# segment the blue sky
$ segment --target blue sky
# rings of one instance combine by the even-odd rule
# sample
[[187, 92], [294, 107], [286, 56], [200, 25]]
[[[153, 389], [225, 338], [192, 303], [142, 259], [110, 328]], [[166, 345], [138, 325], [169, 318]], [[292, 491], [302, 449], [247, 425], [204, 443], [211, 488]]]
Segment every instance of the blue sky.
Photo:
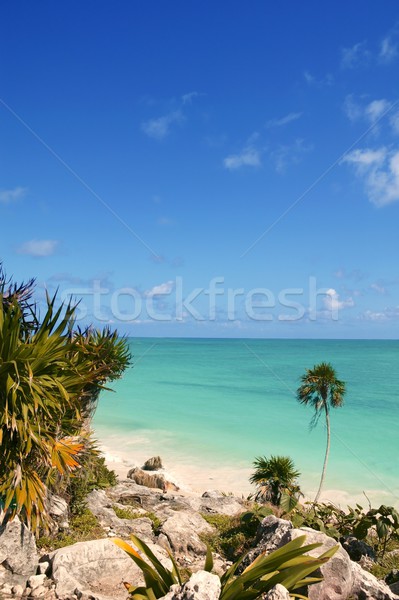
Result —
[[82, 297], [79, 315], [82, 323], [109, 324], [130, 336], [397, 338], [399, 315], [398, 223], [399, 207], [399, 13], [397, 1], [336, 3], [304, 2], [254, 2], [56, 2], [13, 2], [1, 7], [0, 172], [0, 257], [7, 272], [19, 280], [37, 277], [39, 299], [58, 288], [60, 297]]

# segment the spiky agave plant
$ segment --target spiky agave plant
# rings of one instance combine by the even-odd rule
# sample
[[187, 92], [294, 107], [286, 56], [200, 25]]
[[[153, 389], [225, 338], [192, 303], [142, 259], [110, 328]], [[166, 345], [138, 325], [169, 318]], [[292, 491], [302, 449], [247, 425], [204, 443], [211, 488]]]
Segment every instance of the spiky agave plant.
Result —
[[[262, 553], [238, 576], [237, 571], [247, 554], [243, 555], [238, 561], [231, 566], [221, 578], [221, 587], [220, 600], [257, 600], [279, 583], [289, 590], [291, 597], [305, 600], [309, 599], [297, 590], [322, 581], [323, 577], [315, 577], [311, 575], [330, 559], [338, 549], [337, 545], [318, 557], [307, 556], [306, 553], [322, 545], [321, 543], [303, 545], [306, 539], [305, 535], [295, 539], [268, 555]], [[133, 534], [131, 538], [137, 549], [120, 539], [112, 540], [128, 554], [141, 569], [145, 580], [145, 586], [138, 587], [125, 583], [132, 600], [155, 600], [167, 594], [171, 586], [176, 583], [182, 585], [183, 579], [173, 555], [169, 552], [173, 570], [166, 569], [145, 543]], [[208, 547], [204, 570], [211, 571], [213, 567], [212, 555]]]

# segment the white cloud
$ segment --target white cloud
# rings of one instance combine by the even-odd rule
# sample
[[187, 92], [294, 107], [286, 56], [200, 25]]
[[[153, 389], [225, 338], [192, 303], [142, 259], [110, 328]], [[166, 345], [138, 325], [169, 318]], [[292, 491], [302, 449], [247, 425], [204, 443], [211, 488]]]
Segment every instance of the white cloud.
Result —
[[385, 295], [387, 294], [387, 292], [386, 288], [382, 285], [378, 283], [372, 283], [370, 286], [370, 288], [377, 292], [378, 294]]
[[365, 41], [354, 44], [352, 47], [347, 48], [343, 48], [341, 52], [341, 66], [344, 68], [352, 69], [364, 66], [368, 64], [371, 58], [371, 52], [367, 49], [367, 45]]
[[374, 100], [367, 104], [362, 104], [356, 101], [353, 94], [349, 94], [345, 99], [343, 108], [346, 115], [351, 121], [355, 121], [363, 119], [372, 124], [375, 124], [378, 120], [382, 118], [392, 105], [392, 103], [385, 99], [380, 99]]
[[198, 92], [194, 91], [192, 92], [190, 92], [183, 95], [181, 99], [182, 99], [182, 103], [183, 105], [187, 104], [191, 104], [192, 100], [200, 95]]
[[353, 307], [355, 304], [351, 297], [346, 300], [341, 300], [340, 296], [336, 290], [331, 288], [326, 291], [326, 294], [323, 299], [324, 306], [326, 310], [335, 311], [340, 310], [344, 308]]
[[275, 150], [271, 152], [271, 158], [275, 165], [276, 171], [281, 174], [285, 172], [289, 166], [299, 164], [305, 155], [313, 149], [312, 145], [306, 143], [302, 138], [298, 138], [291, 145], [281, 145]]
[[390, 123], [394, 133], [399, 135], [399, 111], [392, 115], [390, 119]]
[[0, 190], [0, 204], [10, 204], [20, 199], [25, 196], [27, 192], [27, 188], [21, 187], [16, 187], [12, 189]]
[[398, 54], [398, 44], [393, 40], [390, 34], [383, 39], [381, 43], [379, 57], [382, 61], [386, 63], [390, 62], [396, 58]]
[[230, 170], [235, 170], [245, 166], [257, 167], [261, 166], [261, 162], [260, 153], [257, 149], [251, 146], [245, 147], [241, 153], [237, 154], [230, 155], [223, 160], [224, 167]]
[[146, 291], [144, 295], [147, 297], [153, 297], [159, 295], [165, 295], [169, 294], [173, 291], [175, 283], [173, 280], [171, 280], [155, 286], [149, 290]]
[[319, 79], [318, 79], [314, 76], [308, 71], [304, 71], [303, 75], [306, 82], [311, 86], [321, 87], [333, 85], [334, 81], [334, 79], [333, 75], [329, 73], [323, 77]]
[[394, 307], [387, 307], [380, 311], [376, 311], [368, 310], [360, 315], [360, 319], [368, 321], [395, 321], [399, 320], [399, 306]]
[[154, 118], [142, 123], [141, 127], [143, 132], [150, 137], [158, 140], [162, 140], [170, 134], [171, 127], [174, 123], [178, 123], [184, 120], [184, 116], [180, 110], [177, 110], [165, 115], [158, 118]]
[[352, 165], [355, 169], [359, 177], [364, 180], [365, 189], [370, 201], [377, 206], [381, 207], [394, 202], [399, 201], [399, 151], [390, 152], [385, 148], [381, 148], [377, 150], [360, 149], [355, 150], [346, 156], [342, 161]]
[[268, 128], [275, 127], [283, 126], [297, 120], [301, 117], [303, 113], [301, 112], [292, 112], [281, 118], [277, 119], [272, 119], [268, 121], [266, 125]]
[[384, 99], [375, 100], [368, 104], [365, 108], [365, 114], [368, 119], [372, 124], [381, 118], [386, 111], [390, 108], [391, 104], [390, 102]]
[[18, 253], [32, 256], [37, 257], [46, 257], [54, 254], [58, 246], [59, 242], [56, 240], [30, 240], [21, 245], [17, 250]]

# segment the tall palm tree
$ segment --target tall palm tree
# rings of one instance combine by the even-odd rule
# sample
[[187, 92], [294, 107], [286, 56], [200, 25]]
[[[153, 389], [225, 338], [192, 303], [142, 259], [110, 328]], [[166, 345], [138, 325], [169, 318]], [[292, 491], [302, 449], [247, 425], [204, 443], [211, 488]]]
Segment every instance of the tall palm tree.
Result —
[[315, 497], [314, 503], [318, 502], [322, 487], [324, 482], [330, 449], [330, 440], [331, 436], [330, 427], [330, 408], [336, 408], [343, 405], [346, 386], [344, 382], [338, 379], [335, 369], [328, 363], [323, 362], [307, 370], [301, 379], [302, 383], [297, 391], [297, 398], [300, 403], [311, 406], [315, 412], [310, 424], [311, 429], [316, 426], [321, 414], [324, 412], [326, 421], [327, 437], [326, 451], [319, 488]]
[[271, 456], [270, 458], [262, 457], [257, 457], [254, 462], [255, 471], [250, 478], [250, 482], [256, 484], [258, 490], [255, 496], [256, 500], [268, 501], [277, 506], [280, 504], [281, 499], [283, 492], [296, 494], [300, 493], [296, 481], [300, 475], [300, 472], [296, 470], [294, 463], [290, 457], [284, 456]]

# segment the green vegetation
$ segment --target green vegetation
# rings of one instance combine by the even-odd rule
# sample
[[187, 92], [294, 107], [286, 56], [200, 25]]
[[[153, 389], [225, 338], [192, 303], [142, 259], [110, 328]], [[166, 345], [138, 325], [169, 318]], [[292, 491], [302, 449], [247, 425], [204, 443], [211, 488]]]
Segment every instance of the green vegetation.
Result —
[[254, 505], [252, 509], [246, 512], [241, 515], [229, 516], [221, 514], [215, 514], [203, 513], [202, 516], [207, 522], [215, 528], [215, 532], [202, 535], [201, 538], [210, 548], [228, 560], [232, 561], [236, 560], [245, 552], [252, 548], [254, 545], [259, 524], [262, 519], [273, 512], [271, 508]]
[[69, 510], [74, 515], [82, 514], [86, 507], [86, 497], [93, 489], [104, 489], [117, 485], [117, 476], [113, 470], [108, 469], [103, 456], [99, 455], [95, 447], [91, 446], [91, 452], [86, 453], [80, 460], [80, 467], [65, 480], [65, 491], [62, 493], [69, 499]]
[[60, 531], [54, 536], [43, 536], [38, 538], [37, 543], [37, 547], [44, 551], [50, 551], [79, 542], [102, 538], [106, 537], [105, 533], [99, 524], [97, 519], [89, 510], [85, 509], [81, 514], [72, 517], [68, 531]]
[[301, 384], [297, 391], [297, 398], [300, 403], [311, 406], [314, 410], [314, 415], [311, 421], [311, 428], [316, 426], [322, 412], [324, 412], [325, 416], [327, 432], [327, 439], [326, 450], [322, 473], [319, 487], [313, 503], [317, 503], [319, 498], [325, 477], [329, 455], [331, 434], [330, 429], [330, 408], [336, 408], [342, 406], [344, 400], [345, 390], [345, 383], [337, 378], [336, 373], [331, 364], [322, 362], [306, 372], [301, 379]]
[[257, 457], [254, 462], [255, 471], [250, 478], [250, 482], [256, 485], [258, 489], [254, 499], [265, 502], [269, 502], [276, 506], [280, 505], [283, 495], [293, 496], [295, 499], [300, 495], [300, 489], [297, 484], [297, 480], [300, 476], [300, 472], [296, 470], [293, 460], [287, 456], [271, 456], [270, 458], [262, 457]]
[[358, 503], [355, 508], [349, 507], [347, 513], [331, 504], [313, 504], [309, 507], [298, 507], [289, 515], [295, 527], [308, 526], [338, 540], [350, 535], [369, 544], [373, 549], [381, 562], [383, 562], [386, 552], [399, 546], [399, 513], [394, 507], [382, 505], [377, 509], [370, 509], [366, 512]]
[[162, 524], [162, 521], [152, 512], [143, 512], [143, 513], [136, 511], [130, 507], [125, 508], [121, 508], [115, 505], [114, 504], [113, 509], [117, 517], [124, 519], [130, 519], [149, 518], [152, 522], [153, 527], [154, 531], [158, 530]]
[[[314, 544], [303, 546], [307, 536], [301, 536], [266, 556], [261, 553], [241, 574], [237, 575], [237, 570], [245, 558], [245, 554], [227, 570], [221, 578], [221, 587], [220, 600], [254, 600], [259, 598], [278, 583], [286, 587], [290, 592], [292, 598], [307, 598], [296, 591], [303, 587], [322, 581], [322, 577], [312, 577], [311, 574], [328, 561], [337, 551], [338, 545], [316, 558], [304, 554], [322, 545]], [[168, 553], [172, 562], [172, 571], [165, 568], [143, 541], [133, 535], [132, 540], [136, 547], [143, 553], [150, 563], [146, 562], [133, 547], [119, 539], [113, 541], [127, 553], [142, 570], [145, 581], [145, 586], [137, 587], [125, 584], [132, 600], [153, 600], [161, 597], [168, 593], [172, 584], [183, 584], [182, 574], [172, 554]], [[212, 555], [208, 547], [204, 570], [211, 571], [213, 567]]]
[[36, 305], [32, 299], [33, 281], [18, 286], [8, 279], [0, 267], [0, 450], [2, 457], [0, 471], [0, 503], [10, 519], [18, 514], [35, 531], [47, 526], [49, 520], [46, 503], [47, 489], [60, 488], [67, 479], [92, 452], [92, 444], [88, 428], [100, 391], [106, 383], [120, 377], [131, 359], [125, 341], [118, 339], [117, 334], [106, 328], [102, 331], [73, 329], [76, 305], [71, 304], [56, 306], [56, 296], [47, 298], [43, 318], [39, 317]]

